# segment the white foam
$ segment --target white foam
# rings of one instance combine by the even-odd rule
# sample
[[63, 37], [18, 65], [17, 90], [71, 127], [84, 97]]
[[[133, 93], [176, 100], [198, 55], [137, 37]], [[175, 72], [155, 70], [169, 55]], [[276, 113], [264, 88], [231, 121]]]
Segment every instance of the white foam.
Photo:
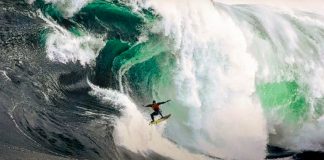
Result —
[[[282, 106], [274, 106], [271, 110], [268, 106], [267, 121], [268, 129], [271, 134], [270, 144], [275, 145], [294, 150], [324, 150], [323, 139], [319, 136], [324, 134], [322, 118], [323, 114], [322, 110], [323, 106], [324, 90], [323, 80], [324, 71], [323, 66], [324, 54], [324, 37], [319, 33], [324, 27], [324, 18], [318, 15], [309, 13], [303, 13], [299, 11], [274, 10], [270, 8], [258, 7], [250, 7], [249, 8], [239, 7], [240, 11], [235, 10], [235, 8], [230, 10], [237, 13], [233, 18], [244, 23], [239, 23], [243, 32], [253, 32], [250, 50], [256, 58], [256, 61], [260, 64], [257, 76], [258, 83], [273, 83], [294, 81], [299, 85], [295, 94], [305, 99], [305, 106], [288, 106], [292, 104], [285, 104]], [[245, 17], [247, 12], [254, 19], [260, 24], [244, 25], [245, 20], [240, 19], [243, 14]], [[278, 113], [279, 108], [285, 108], [285, 114]], [[296, 111], [291, 107], [297, 107], [297, 113], [290, 113]], [[294, 118], [297, 122], [291, 122]], [[304, 111], [305, 113], [298, 113], [300, 111]]]
[[100, 38], [99, 38], [87, 33], [81, 36], [77, 36], [73, 34], [67, 30], [63, 28], [51, 20], [46, 18], [39, 13], [39, 16], [44, 20], [45, 20], [52, 30], [46, 35], [46, 44], [45, 42], [46, 47], [47, 57], [51, 60], [57, 62], [65, 63], [70, 62], [79, 62], [83, 65], [87, 64], [91, 64], [98, 54], [101, 49], [104, 45], [104, 41]]
[[270, 0], [272, 1], [266, 0], [215, 0], [215, 1], [228, 4], [251, 4], [266, 5], [281, 8], [292, 8], [300, 10], [302, 10], [310, 12], [317, 12], [323, 14], [324, 14], [322, 7], [324, 4], [324, 2], [321, 0], [312, 0], [311, 4], [310, 1], [306, 0], [300, 0], [296, 1], [292, 0], [288, 0], [284, 1], [280, 0]]
[[128, 96], [117, 91], [116, 90], [99, 88], [99, 87], [89, 83], [92, 89], [90, 94], [99, 98], [105, 103], [112, 104], [118, 107], [122, 107], [122, 116], [117, 121], [115, 126], [114, 135], [115, 142], [119, 145], [123, 146], [128, 149], [136, 153], [140, 153], [144, 155], [148, 154], [152, 151], [162, 155], [163, 156], [170, 157], [174, 159], [186, 159], [191, 160], [202, 159], [206, 159], [206, 157], [200, 155], [196, 155], [189, 152], [179, 147], [162, 136], [163, 127], [150, 126], [149, 123], [142, 114], [137, 108], [137, 107]]

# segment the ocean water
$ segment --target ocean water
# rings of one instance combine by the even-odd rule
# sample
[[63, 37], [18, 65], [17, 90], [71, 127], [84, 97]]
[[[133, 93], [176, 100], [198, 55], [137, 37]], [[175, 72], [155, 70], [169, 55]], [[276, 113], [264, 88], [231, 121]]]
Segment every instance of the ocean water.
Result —
[[[0, 99], [1, 117], [0, 145], [2, 158], [9, 159], [28, 157], [32, 159], [185, 159], [228, 159], [257, 160], [270, 158], [306, 159], [312, 156], [322, 157], [324, 149], [324, 130], [323, 107], [324, 84], [322, 78], [324, 74], [324, 16], [316, 13], [258, 5], [229, 5], [209, 0], [45, 0], [14, 1], [2, 0], [0, 14], [0, 46]], [[157, 126], [149, 126], [151, 110], [142, 106], [150, 103], [154, 100], [164, 101], [170, 98], [171, 102], [162, 105], [163, 114], [173, 114], [169, 120]]]

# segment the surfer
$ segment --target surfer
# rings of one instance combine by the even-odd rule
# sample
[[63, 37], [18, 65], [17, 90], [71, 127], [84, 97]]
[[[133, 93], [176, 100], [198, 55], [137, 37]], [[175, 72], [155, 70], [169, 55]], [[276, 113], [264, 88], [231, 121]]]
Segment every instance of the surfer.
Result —
[[165, 102], [160, 102], [156, 103], [156, 102], [154, 99], [152, 104], [149, 104], [143, 107], [151, 107], [154, 111], [155, 112], [151, 113], [151, 117], [152, 121], [150, 122], [154, 122], [154, 116], [158, 115], [160, 114], [163, 119], [164, 115], [163, 117], [162, 113], [160, 109], [160, 105], [168, 102], [172, 100], [163, 101]]

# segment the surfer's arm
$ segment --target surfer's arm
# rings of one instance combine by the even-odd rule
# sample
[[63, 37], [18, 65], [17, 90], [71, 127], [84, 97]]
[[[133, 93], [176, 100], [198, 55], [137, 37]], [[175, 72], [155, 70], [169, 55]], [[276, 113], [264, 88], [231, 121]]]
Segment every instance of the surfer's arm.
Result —
[[145, 106], [145, 105], [142, 106], [147, 107], [151, 107], [153, 105], [150, 104]]
[[157, 103], [160, 105], [168, 102], [172, 100], [168, 100], [166, 101]]

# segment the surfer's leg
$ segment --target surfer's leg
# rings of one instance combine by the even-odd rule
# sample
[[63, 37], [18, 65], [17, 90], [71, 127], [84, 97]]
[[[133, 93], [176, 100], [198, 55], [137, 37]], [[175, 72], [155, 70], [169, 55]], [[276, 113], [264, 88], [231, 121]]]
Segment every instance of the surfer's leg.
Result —
[[161, 110], [158, 111], [162, 118], [164, 117], [162, 114]]
[[151, 114], [152, 123], [154, 120], [154, 116], [159, 114], [155, 111], [152, 113]]

